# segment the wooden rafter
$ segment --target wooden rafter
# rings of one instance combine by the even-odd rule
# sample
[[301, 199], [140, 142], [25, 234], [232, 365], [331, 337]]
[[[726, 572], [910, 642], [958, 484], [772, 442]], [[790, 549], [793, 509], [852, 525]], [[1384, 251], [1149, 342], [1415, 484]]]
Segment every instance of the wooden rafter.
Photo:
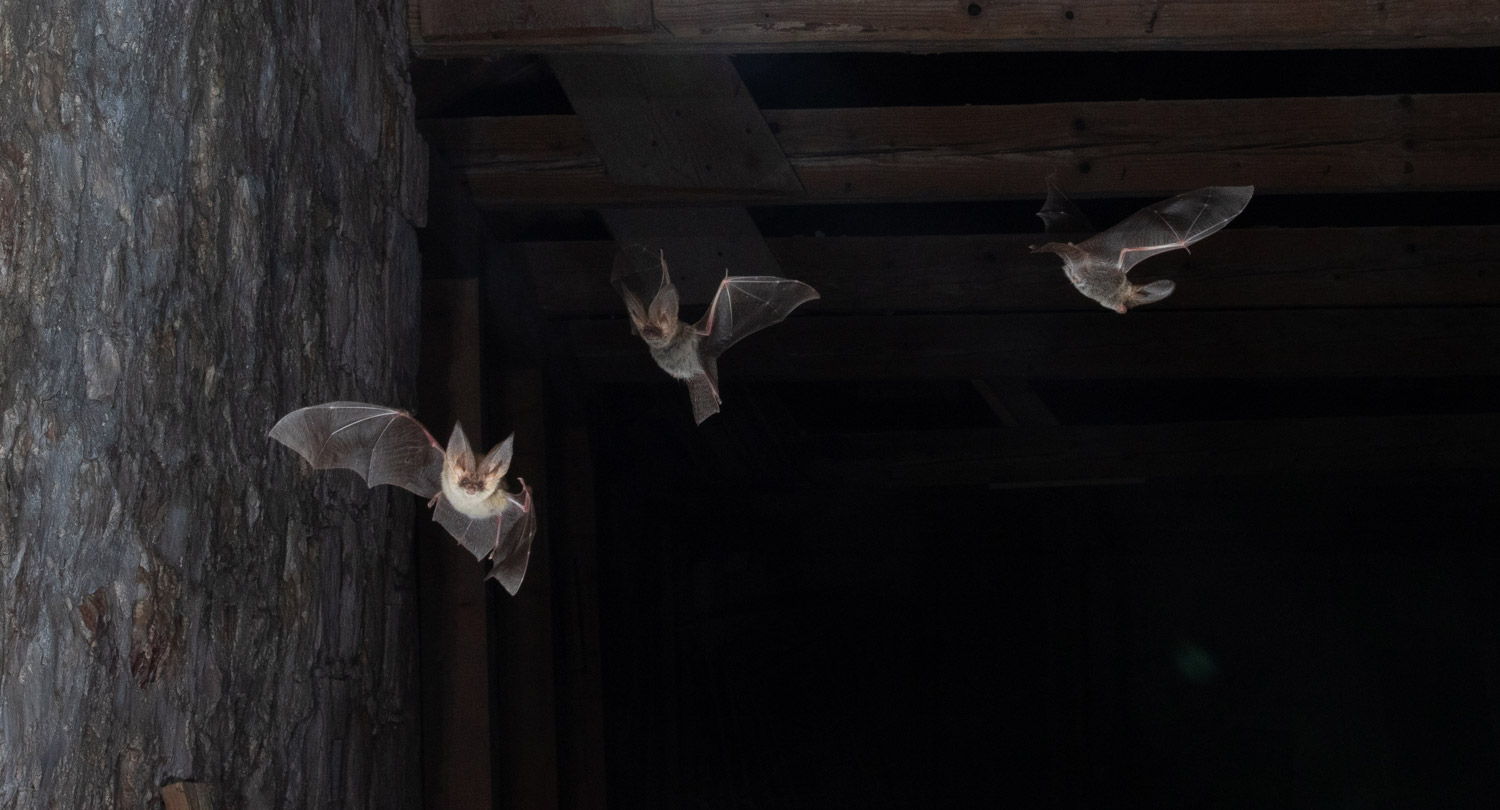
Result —
[[436, 120], [426, 123], [425, 134], [464, 173], [478, 203], [487, 207], [736, 204], [788, 202], [924, 201], [1037, 197], [1048, 174], [1057, 170], [1071, 193], [1162, 195], [1211, 184], [1253, 184], [1261, 193], [1486, 188], [1500, 185], [1500, 94], [1476, 94], [1067, 103], [1007, 106], [915, 107], [767, 110], [764, 115], [807, 194], [804, 199], [778, 192], [624, 185], [611, 178], [577, 118], [568, 115]]
[[[1304, 307], [1325, 308], [1467, 305], [1500, 305], [1500, 226], [1273, 229], [1228, 229], [1193, 247], [1191, 253], [1174, 252], [1155, 257], [1134, 272], [1141, 279], [1168, 277], [1180, 282], [1174, 295], [1153, 307], [1160, 309]], [[1029, 253], [1042, 234], [1002, 235], [775, 238], [765, 240], [786, 276], [805, 280], [824, 293], [816, 308], [822, 313], [954, 312], [1099, 309], [1067, 285], [1053, 256]], [[620, 300], [606, 282], [614, 249], [613, 242], [529, 242], [518, 246], [533, 271], [539, 305], [555, 318], [620, 314]], [[687, 255], [672, 268], [686, 272], [746, 272], [729, 257], [705, 257], [696, 266]], [[683, 286], [684, 303], [706, 305], [711, 285]]]
[[[818, 316], [816, 301], [797, 316], [746, 341], [720, 361], [725, 379], [925, 379], [994, 376], [1100, 378], [1451, 376], [1500, 374], [1500, 308], [1213, 311], [1140, 310], [1121, 317], [1105, 312], [1024, 313], [979, 315]], [[568, 325], [584, 375], [599, 382], [663, 379], [622, 319], [574, 321]]]
[[573, 54], [553, 56], [549, 61], [611, 179], [621, 185], [731, 190], [752, 193], [800, 196], [803, 190], [777, 141], [727, 56], [703, 55], [619, 55]]
[[518, 0], [413, 0], [408, 7], [413, 44], [420, 56], [486, 55], [511, 50], [597, 49], [717, 52], [871, 50], [924, 52], [998, 50], [1231, 50], [1328, 48], [1477, 47], [1500, 44], [1500, 22], [1487, 0], [1426, 0], [1380, 3], [1357, 0], [1308, 0], [1293, 8], [1276, 0], [1213, 3], [1176, 0], [1146, 4], [1104, 0], [1074, 0], [1068, 3], [929, 0], [571, 0], [549, 4]]

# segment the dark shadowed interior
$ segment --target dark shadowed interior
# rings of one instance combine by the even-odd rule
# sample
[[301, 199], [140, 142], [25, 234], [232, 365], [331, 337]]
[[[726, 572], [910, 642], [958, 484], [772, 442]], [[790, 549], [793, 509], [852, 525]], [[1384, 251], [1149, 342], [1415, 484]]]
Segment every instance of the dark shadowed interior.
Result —
[[[1395, 145], [1415, 162], [1463, 162], [1485, 177], [1475, 183], [1266, 178], [1234, 161], [1179, 157], [1209, 167], [1194, 185], [1253, 183], [1262, 188], [1230, 229], [1186, 253], [1145, 262], [1131, 276], [1177, 278], [1176, 296], [1118, 317], [1072, 292], [1053, 258], [1029, 255], [1048, 172], [1055, 172], [1101, 226], [1181, 189], [1116, 190], [1131, 162], [1113, 149], [1120, 178], [1090, 176], [1089, 142], [1037, 150], [1030, 185], [1000, 183], [983, 195], [940, 186], [815, 202], [739, 200], [787, 273], [821, 288], [824, 296], [721, 360], [723, 412], [695, 427], [683, 387], [652, 368], [607, 280], [615, 238], [601, 204], [471, 184], [487, 235], [511, 260], [473, 270], [429, 260], [428, 277], [477, 275], [482, 289], [518, 273], [536, 297], [558, 383], [548, 418], [581, 426], [589, 449], [593, 531], [546, 537], [566, 559], [569, 543], [592, 544], [607, 803], [617, 807], [1491, 807], [1500, 796], [1498, 603], [1500, 471], [1500, 204], [1500, 123], [1449, 131], [1450, 152], [1417, 135]], [[1096, 103], [1312, 99], [1322, 120], [1289, 124], [1287, 140], [1222, 148], [1310, 167], [1342, 146], [1306, 141], [1313, 128], [1344, 138], [1341, 115], [1371, 97], [1418, 109], [1447, 94], [1490, 94], [1500, 87], [1500, 51], [1461, 49], [942, 54], [757, 53], [731, 59], [746, 89], [773, 122], [781, 110], [1077, 103], [1079, 133]], [[416, 62], [417, 105], [437, 152], [472, 184], [500, 159], [462, 119], [574, 114], [545, 57]], [[724, 267], [672, 267], [687, 302], [702, 305]], [[1385, 135], [1354, 136], [1358, 161], [1387, 161]], [[513, 356], [514, 331], [495, 327], [490, 351]], [[693, 205], [691, 194], [660, 193], [640, 203]], [[1198, 149], [1216, 149], [1207, 122]]]

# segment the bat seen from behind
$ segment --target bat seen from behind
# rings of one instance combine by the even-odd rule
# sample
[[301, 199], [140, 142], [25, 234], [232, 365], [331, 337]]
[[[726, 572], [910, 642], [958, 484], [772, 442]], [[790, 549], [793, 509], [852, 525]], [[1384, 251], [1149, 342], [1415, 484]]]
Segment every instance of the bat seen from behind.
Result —
[[617, 255], [611, 281], [625, 302], [635, 332], [645, 341], [654, 360], [667, 374], [686, 383], [690, 394], [695, 420], [699, 424], [721, 409], [716, 360], [725, 350], [748, 335], [784, 320], [797, 306], [820, 297], [812, 287], [799, 281], [773, 276], [724, 276], [705, 315], [695, 324], [688, 324], [678, 319], [679, 299], [676, 287], [672, 284], [664, 256], [659, 254], [660, 271], [636, 269], [623, 252]]
[[[1163, 252], [1184, 248], [1222, 229], [1245, 209], [1254, 192], [1254, 186], [1215, 186], [1195, 190], [1144, 208], [1112, 227], [1080, 243], [1052, 242], [1032, 247], [1032, 252], [1050, 252], [1062, 257], [1069, 280], [1082, 294], [1117, 312], [1161, 300], [1172, 293], [1176, 286], [1171, 280], [1160, 280], [1144, 285], [1133, 285], [1127, 278], [1128, 271], [1140, 261]], [[1052, 232], [1054, 221], [1071, 225], [1082, 219], [1072, 204], [1050, 180], [1047, 202], [1039, 214]]]
[[520, 478], [521, 492], [507, 492], [503, 480], [512, 459], [514, 433], [481, 458], [475, 456], [460, 425], [456, 424], [445, 451], [422, 424], [405, 411], [367, 403], [338, 401], [306, 407], [287, 414], [270, 430], [270, 437], [293, 449], [316, 469], [342, 468], [356, 471], [370, 487], [386, 483], [399, 486], [429, 500], [434, 519], [476, 558], [493, 560], [488, 577], [495, 579], [513, 596], [524, 580], [537, 523], [529, 486]]

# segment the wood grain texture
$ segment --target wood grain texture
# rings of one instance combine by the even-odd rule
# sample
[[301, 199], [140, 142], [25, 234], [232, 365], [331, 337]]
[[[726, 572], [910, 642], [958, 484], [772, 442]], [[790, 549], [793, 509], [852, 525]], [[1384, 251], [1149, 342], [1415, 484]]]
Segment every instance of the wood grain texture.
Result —
[[213, 786], [219, 808], [412, 808], [420, 805], [412, 526], [417, 502], [409, 493], [369, 488], [352, 472], [316, 470], [266, 434], [280, 416], [300, 406], [341, 398], [410, 405], [415, 401], [420, 272], [413, 228], [425, 207], [424, 150], [413, 126], [400, 4], [290, 4], [270, 14], [260, 2], [145, 2], [111, 5], [58, 2], [7, 3], [0, 7], [0, 337], [0, 722], [0, 809], [156, 807], [162, 786], [188, 777]]
[[[517, 48], [566, 50], [580, 48], [746, 52], [781, 50], [870, 50], [928, 52], [972, 50], [1236, 50], [1320, 48], [1478, 47], [1500, 44], [1500, 12], [1487, 0], [1424, 0], [1378, 3], [1355, 0], [1251, 0], [1247, 2], [1175, 0], [1146, 4], [1115, 0], [1076, 0], [1070, 3], [917, 0], [657, 0], [650, 4], [652, 26], [628, 31], [572, 30], [558, 24], [516, 23], [514, 8], [531, 8], [533, 4], [506, 0], [499, 11], [469, 10], [473, 20], [458, 27], [427, 22], [429, 17], [447, 19], [468, 0], [418, 0], [413, 40], [420, 56], [478, 55]], [[562, 3], [570, 15], [574, 6], [589, 9], [606, 4], [602, 0]]]
[[[1164, 277], [1177, 281], [1177, 291], [1152, 309], [1315, 308], [1500, 305], [1500, 226], [1276, 229], [1228, 229], [1186, 251], [1166, 253], [1140, 265], [1131, 276], [1138, 281]], [[1078, 294], [1062, 275], [1060, 263], [1050, 256], [1030, 253], [1028, 246], [1042, 240], [1042, 234], [998, 235], [773, 238], [765, 241], [786, 276], [806, 281], [822, 292], [816, 307], [822, 313], [949, 312], [1095, 310], [1098, 305]], [[518, 247], [527, 255], [540, 305], [555, 318], [620, 314], [619, 298], [607, 283], [615, 246], [612, 242], [527, 242]], [[698, 265], [671, 261], [674, 272], [715, 276], [723, 259], [705, 257]], [[682, 288], [684, 304], [705, 306], [713, 288], [690, 283]], [[740, 264], [728, 263], [731, 273], [742, 273]]]
[[727, 56], [574, 54], [555, 56], [548, 60], [613, 182], [620, 185], [720, 190], [799, 197], [803, 189], [756, 105]]
[[1440, 415], [1294, 419], [1133, 425], [1030, 427], [983, 430], [867, 434], [809, 439], [805, 444], [810, 459], [807, 474], [818, 480], [836, 480], [851, 486], [936, 486], [955, 485], [1042, 486], [1208, 476], [1273, 474], [1290, 468], [1304, 474], [1385, 470], [1493, 469], [1500, 466], [1500, 416], [1492, 414]]
[[[1070, 194], [1168, 195], [1206, 185], [1255, 185], [1260, 193], [1486, 188], [1500, 186], [1500, 94], [1474, 94], [1070, 103], [1006, 106], [920, 107], [772, 110], [763, 113], [812, 202], [977, 200], [1038, 196], [1049, 173], [1057, 172]], [[637, 204], [755, 204], [774, 195], [695, 189], [656, 189], [622, 185], [611, 180], [577, 119], [567, 116], [431, 120], [423, 131], [465, 175], [480, 206], [595, 206]]]
[[193, 782], [175, 782], [162, 787], [161, 798], [166, 810], [214, 810], [211, 787], [203, 783]]
[[651, 0], [426, 0], [409, 4], [409, 20], [413, 41], [473, 38], [488, 39], [495, 32], [505, 32], [509, 40], [542, 40], [555, 37], [587, 38], [600, 35], [643, 34], [651, 30]]
[[[1121, 316], [1102, 311], [1044, 314], [821, 316], [814, 301], [786, 321], [737, 345], [720, 363], [724, 379], [925, 379], [1001, 376], [1069, 378], [1314, 377], [1500, 375], [1500, 308], [1219, 311], [1140, 310]], [[584, 374], [598, 381], [670, 381], [656, 367], [622, 318], [571, 322], [570, 329]]]

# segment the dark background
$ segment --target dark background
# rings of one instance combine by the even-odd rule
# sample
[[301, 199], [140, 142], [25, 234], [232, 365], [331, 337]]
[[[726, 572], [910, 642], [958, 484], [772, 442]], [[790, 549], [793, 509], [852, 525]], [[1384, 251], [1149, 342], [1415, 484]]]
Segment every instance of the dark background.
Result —
[[[1083, 480], [1018, 484], [981, 475], [920, 485], [834, 463], [820, 449], [890, 432], [948, 442], [954, 431], [998, 428], [995, 414], [968, 380], [792, 380], [736, 378], [735, 354], [756, 352], [752, 339], [723, 362], [724, 412], [695, 428], [681, 386], [671, 381], [591, 384], [580, 406], [593, 450], [609, 804], [618, 807], [792, 808], [989, 806], [1206, 808], [1321, 807], [1493, 807], [1500, 798], [1500, 647], [1496, 647], [1500, 462], [1457, 470], [1398, 458], [1309, 470], [1297, 440], [1271, 449], [1272, 465], [1250, 472], [1208, 458], [1191, 477]], [[1087, 54], [808, 54], [737, 56], [734, 62], [761, 109], [1477, 92], [1500, 88], [1500, 51], [1454, 50]], [[1236, 378], [1228, 371], [1193, 379], [1028, 379], [1039, 401], [1064, 426], [1116, 426], [1328, 417], [1491, 414], [1500, 408], [1495, 377]], [[755, 207], [750, 211], [763, 236], [1038, 233], [1037, 200]], [[1258, 195], [1231, 228], [1500, 225], [1493, 191], [1388, 191], [1360, 194]], [[569, 104], [541, 58], [518, 57], [508, 63], [417, 63], [418, 104], [426, 117], [568, 114]], [[509, 241], [609, 239], [596, 211], [492, 211], [487, 225]], [[1106, 197], [1079, 201], [1097, 223], [1108, 225], [1152, 200]], [[443, 95], [444, 77], [489, 70], [499, 77], [475, 93]]]

